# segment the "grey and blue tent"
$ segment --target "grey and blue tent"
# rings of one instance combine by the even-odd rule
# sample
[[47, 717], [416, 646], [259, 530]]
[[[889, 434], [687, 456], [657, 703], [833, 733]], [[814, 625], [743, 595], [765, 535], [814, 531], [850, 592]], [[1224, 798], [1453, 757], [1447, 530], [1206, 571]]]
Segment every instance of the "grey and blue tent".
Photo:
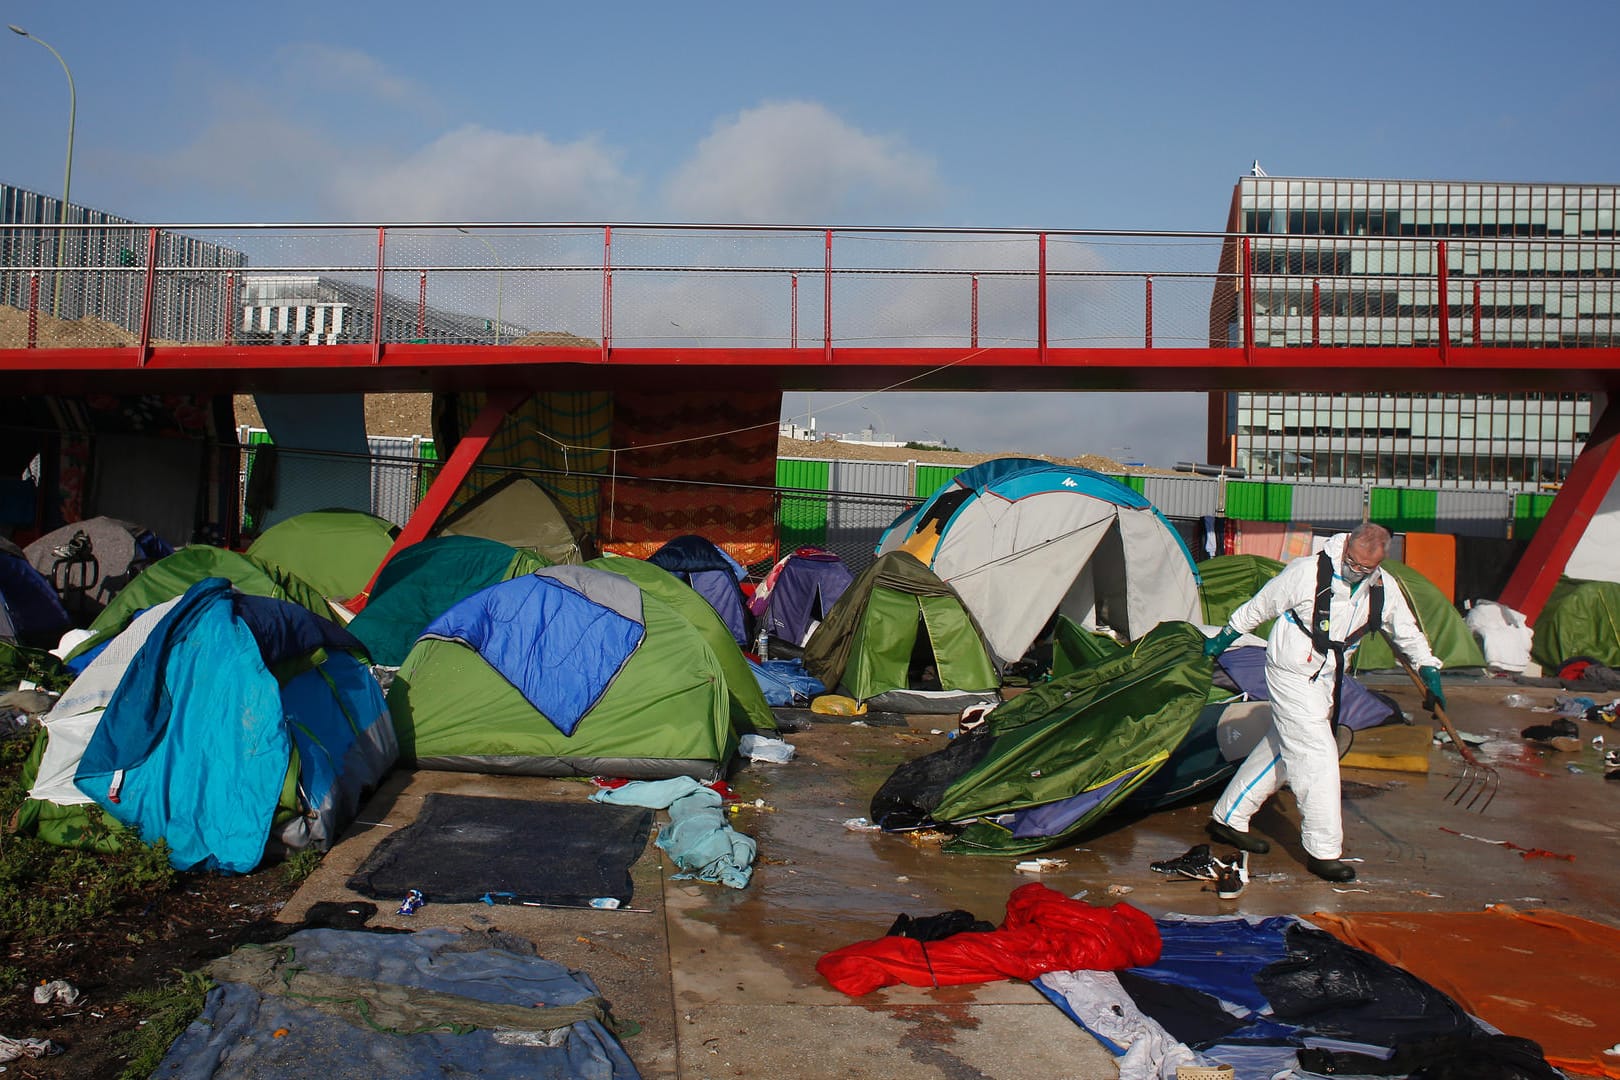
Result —
[[916, 509], [899, 517], [879, 539], [878, 553], [908, 550], [955, 590], [977, 621], [996, 659], [1003, 665], [1019, 660], [1057, 612], [1088, 629], [1108, 628], [1123, 639], [1136, 640], [1161, 622], [1201, 619], [1198, 575], [1191, 555], [1177, 533], [1145, 497], [1120, 482], [1090, 470], [1031, 459], [1012, 458], [990, 461], [959, 474]]

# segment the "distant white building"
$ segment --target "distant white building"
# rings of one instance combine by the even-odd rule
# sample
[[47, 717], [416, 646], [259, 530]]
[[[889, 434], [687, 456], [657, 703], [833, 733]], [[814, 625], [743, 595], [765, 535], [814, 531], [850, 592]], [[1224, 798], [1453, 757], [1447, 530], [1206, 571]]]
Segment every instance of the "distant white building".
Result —
[[[1620, 339], [1619, 186], [1270, 177], [1257, 169], [1236, 184], [1227, 231], [1251, 238], [1255, 346], [1434, 346], [1446, 325], [1454, 344], [1527, 348], [1606, 346]], [[1460, 388], [1447, 394], [1243, 392], [1215, 395], [1208, 460], [1241, 466], [1251, 475], [1326, 481], [1391, 481], [1419, 486], [1530, 490], [1562, 480], [1591, 432], [1591, 395], [1563, 391], [1485, 394]], [[1230, 281], [1216, 290], [1211, 309], [1211, 344], [1234, 345], [1243, 340], [1241, 294]], [[1450, 296], [1441, 304], [1435, 242], [1444, 239]], [[1223, 266], [1239, 267], [1235, 247], [1223, 255]]]

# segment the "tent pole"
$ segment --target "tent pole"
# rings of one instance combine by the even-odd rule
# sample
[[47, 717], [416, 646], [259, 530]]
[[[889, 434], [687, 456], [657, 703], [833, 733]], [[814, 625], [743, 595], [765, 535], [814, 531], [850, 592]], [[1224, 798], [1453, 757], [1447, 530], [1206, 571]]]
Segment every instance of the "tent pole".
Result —
[[425, 496], [419, 503], [362, 592], [342, 605], [354, 613], [363, 610], [383, 569], [397, 553], [427, 537], [448, 506], [451, 500], [508, 414], [529, 396], [526, 390], [488, 391], [483, 409], [457, 444], [449, 459], [444, 463]]
[[1500, 603], [1523, 613], [1533, 626], [1591, 520], [1620, 475], [1620, 403], [1604, 401], [1602, 411], [1593, 424], [1591, 434], [1501, 593]]

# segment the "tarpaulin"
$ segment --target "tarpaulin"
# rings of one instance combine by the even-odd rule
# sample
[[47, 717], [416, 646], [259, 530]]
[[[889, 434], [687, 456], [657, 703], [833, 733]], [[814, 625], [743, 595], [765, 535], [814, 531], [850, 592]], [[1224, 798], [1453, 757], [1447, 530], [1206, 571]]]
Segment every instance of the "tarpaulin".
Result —
[[1548, 1062], [1558, 1068], [1583, 1075], [1620, 1077], [1620, 1058], [1604, 1054], [1620, 1034], [1620, 997], [1614, 993], [1614, 972], [1620, 961], [1620, 929], [1547, 909], [1520, 911], [1507, 905], [1493, 905], [1480, 912], [1456, 913], [1401, 912], [1310, 915], [1312, 922], [1349, 944], [1367, 950], [1435, 985], [1477, 1016], [1507, 1033], [1532, 1039], [1542, 1046]]

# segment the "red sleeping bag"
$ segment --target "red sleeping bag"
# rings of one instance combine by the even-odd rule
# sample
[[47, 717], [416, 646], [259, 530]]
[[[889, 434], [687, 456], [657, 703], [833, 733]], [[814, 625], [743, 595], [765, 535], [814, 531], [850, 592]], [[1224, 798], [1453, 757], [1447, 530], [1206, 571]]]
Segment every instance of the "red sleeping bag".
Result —
[[1113, 970], [1154, 964], [1159, 958], [1162, 941], [1150, 916], [1126, 903], [1101, 908], [1071, 899], [1040, 883], [1027, 883], [1009, 896], [1005, 921], [999, 929], [988, 932], [964, 932], [930, 943], [909, 938], [889, 937], [855, 943], [824, 955], [817, 964], [817, 971], [835, 988], [854, 997], [896, 983], [925, 987], [968, 984], [1007, 978], [1032, 980], [1049, 971], [1078, 970]]

